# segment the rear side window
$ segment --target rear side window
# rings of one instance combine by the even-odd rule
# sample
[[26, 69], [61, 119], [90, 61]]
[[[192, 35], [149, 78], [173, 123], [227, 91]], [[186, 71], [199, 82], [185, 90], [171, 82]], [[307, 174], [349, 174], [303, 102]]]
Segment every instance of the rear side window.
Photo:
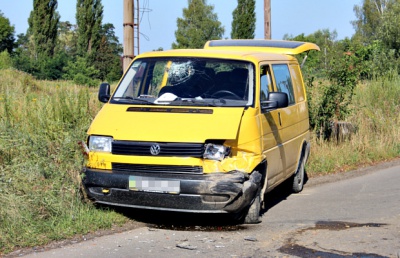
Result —
[[305, 100], [305, 94], [303, 86], [302, 77], [299, 65], [290, 65], [290, 68], [293, 81], [293, 86], [297, 100], [297, 102], [301, 102]]
[[295, 102], [292, 79], [291, 78], [289, 69], [287, 65], [285, 64], [274, 64], [276, 65], [272, 65], [273, 72], [274, 74], [277, 91], [286, 93], [288, 95], [289, 101], [289, 105], [294, 104]]

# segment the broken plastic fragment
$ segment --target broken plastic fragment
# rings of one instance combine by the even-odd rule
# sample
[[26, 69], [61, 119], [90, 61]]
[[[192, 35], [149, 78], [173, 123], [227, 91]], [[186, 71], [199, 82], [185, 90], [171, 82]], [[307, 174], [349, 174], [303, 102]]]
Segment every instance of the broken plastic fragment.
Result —
[[175, 94], [167, 92], [167, 93], [162, 94], [159, 98], [154, 101], [155, 104], [159, 104], [168, 103], [173, 101], [177, 99], [179, 97], [175, 95]]
[[176, 243], [176, 247], [189, 250], [196, 250], [197, 248], [197, 246], [193, 246], [189, 244], [191, 243], [186, 242], [182, 242], [177, 244]]

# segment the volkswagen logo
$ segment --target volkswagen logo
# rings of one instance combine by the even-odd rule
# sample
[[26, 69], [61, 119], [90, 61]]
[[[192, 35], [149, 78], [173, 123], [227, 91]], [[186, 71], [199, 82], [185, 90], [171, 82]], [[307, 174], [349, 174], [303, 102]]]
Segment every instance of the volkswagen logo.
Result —
[[161, 149], [160, 147], [161, 146], [157, 144], [153, 144], [150, 148], [150, 153], [153, 155], [157, 155], [159, 154]]

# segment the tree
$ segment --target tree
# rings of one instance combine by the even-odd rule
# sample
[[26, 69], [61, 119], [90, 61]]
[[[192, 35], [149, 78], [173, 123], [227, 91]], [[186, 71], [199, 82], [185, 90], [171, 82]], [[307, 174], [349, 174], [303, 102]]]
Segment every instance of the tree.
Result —
[[72, 57], [75, 57], [77, 53], [77, 31], [76, 33], [77, 26], [70, 23], [71, 22], [65, 21], [67, 22], [60, 22], [59, 29], [59, 34], [57, 46], [57, 51], [63, 51]]
[[388, 10], [388, 5], [392, 2], [399, 0], [364, 0], [361, 6], [356, 5], [353, 9], [358, 20], [352, 22], [354, 28], [356, 32], [355, 36], [359, 38], [366, 43], [370, 43], [378, 38], [377, 34], [380, 28], [383, 14]]
[[352, 38], [353, 44], [357, 43], [359, 47], [356, 48], [361, 55], [364, 62], [364, 68], [361, 74], [364, 78], [370, 78], [386, 75], [392, 76], [395, 72], [400, 70], [399, 64], [400, 50], [400, 30], [397, 25], [400, 21], [400, 0], [363, 0], [362, 6], [355, 6], [354, 10], [358, 19], [352, 23], [356, 30], [356, 35]]
[[203, 48], [204, 45], [208, 40], [221, 39], [224, 32], [224, 28], [218, 20], [217, 14], [213, 12], [214, 8], [213, 6], [207, 4], [207, 0], [188, 0], [188, 8], [183, 8], [183, 18], [177, 18], [177, 30], [175, 31], [176, 43], [172, 43], [172, 48], [176, 49], [181, 48]]
[[4, 52], [0, 52], [0, 69], [4, 69], [11, 68], [12, 66], [12, 60], [10, 56], [9, 52], [7, 52], [7, 50], [2, 51]]
[[103, 81], [106, 80], [111, 81], [115, 81], [119, 79], [122, 73], [122, 65], [120, 57], [122, 51], [122, 47], [118, 40], [117, 36], [115, 34], [113, 25], [109, 23], [102, 25], [101, 34], [101, 38], [100, 45], [94, 60], [94, 67], [99, 71], [98, 78]]
[[33, 9], [30, 14], [28, 21], [29, 25], [28, 34], [33, 40], [33, 50], [31, 51], [36, 59], [40, 58], [40, 56], [48, 58], [53, 56], [57, 38], [57, 33], [59, 22], [60, 16], [58, 12], [56, 11], [58, 4], [57, 0], [33, 0]]
[[15, 45], [13, 61], [14, 61], [14, 67], [19, 70], [32, 74], [32, 70], [33, 66], [31, 65], [32, 61], [31, 55], [29, 49], [32, 48], [31, 45], [29, 38], [27, 34], [26, 34], [21, 33], [17, 35], [17, 39]]
[[97, 80], [92, 79], [97, 77], [99, 71], [95, 69], [96, 68], [88, 63], [86, 58], [77, 56], [76, 61], [68, 61], [68, 65], [64, 67], [64, 72], [63, 78], [69, 80], [73, 80], [76, 84], [83, 85], [94, 86], [98, 85], [98, 84]]
[[377, 33], [379, 39], [387, 49], [391, 49], [395, 50], [397, 55], [400, 56], [400, 29], [398, 25], [400, 21], [400, 1], [399, 0], [388, 3], [388, 7], [386, 12], [382, 16], [381, 21], [380, 28]]
[[87, 53], [89, 56], [97, 51], [100, 45], [101, 37], [100, 33], [101, 29], [103, 14], [103, 6], [100, 0], [77, 0], [77, 10], [76, 14], [77, 28], [77, 38], [78, 36], [77, 47], [78, 55], [82, 57], [86, 56]]
[[6, 50], [10, 53], [12, 52], [14, 44], [15, 39], [14, 36], [15, 31], [14, 26], [10, 25], [10, 22], [8, 18], [4, 17], [3, 13], [0, 10], [0, 52], [2, 52]]
[[255, 8], [255, 0], [238, 0], [238, 5], [233, 12], [233, 16], [231, 36], [232, 39], [253, 39], [255, 35], [255, 25], [256, 21]]
[[57, 0], [33, 0], [33, 9], [30, 14], [28, 21], [29, 27], [27, 33], [27, 35], [19, 37], [19, 49], [16, 50], [16, 54], [15, 61], [16, 67], [30, 73], [40, 79], [57, 79], [61, 77], [62, 72], [62, 68], [65, 64], [65, 55], [56, 52], [60, 14], [56, 11], [58, 4]]
[[336, 42], [337, 34], [336, 30], [332, 31], [328, 29], [324, 29], [322, 30], [318, 30], [312, 34], [308, 35], [301, 34], [294, 37], [290, 35], [285, 34], [283, 38], [285, 40], [289, 40], [305, 42], [312, 42], [316, 44], [320, 47], [321, 51], [312, 51], [308, 53], [303, 53], [298, 55], [299, 60], [303, 60], [306, 54], [308, 56], [303, 69], [304, 74], [307, 79], [307, 75], [314, 76], [324, 76], [327, 69], [329, 69], [329, 65], [331, 60], [336, 58], [338, 53], [343, 53], [345, 50], [337, 48]]

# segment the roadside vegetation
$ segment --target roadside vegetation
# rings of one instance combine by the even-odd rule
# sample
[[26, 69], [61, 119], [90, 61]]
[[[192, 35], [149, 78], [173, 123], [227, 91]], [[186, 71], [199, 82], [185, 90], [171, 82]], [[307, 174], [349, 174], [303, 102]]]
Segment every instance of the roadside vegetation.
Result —
[[336, 138], [324, 139], [314, 131], [312, 135], [313, 138], [310, 158], [306, 169], [309, 176], [313, 176], [346, 171], [378, 163], [400, 157], [400, 76], [392, 79], [382, 78], [374, 80], [361, 82], [355, 87], [353, 100], [348, 117], [346, 120], [351, 126], [347, 134], [338, 140]]
[[69, 238], [97, 230], [110, 228], [114, 225], [124, 223], [127, 219], [121, 215], [109, 210], [100, 209], [82, 202], [81, 195], [79, 191], [79, 176], [83, 163], [82, 154], [76, 142], [85, 138], [85, 133], [92, 118], [98, 110], [99, 104], [86, 87], [77, 86], [70, 82], [52, 82], [35, 80], [31, 75], [12, 69], [0, 70], [0, 231], [0, 254], [9, 252], [15, 248], [41, 245], [51, 241]]
[[[0, 256], [19, 248], [39, 246], [53, 241], [71, 238], [101, 229], [108, 229], [115, 225], [124, 225], [129, 219], [111, 209], [96, 207], [83, 201], [80, 189], [80, 174], [84, 160], [77, 141], [85, 140], [88, 127], [101, 106], [97, 99], [97, 86], [102, 80], [115, 81], [121, 76], [120, 58], [121, 46], [111, 24], [101, 24], [103, 8], [100, 1], [77, 1], [77, 25], [61, 22], [57, 10], [57, 1], [38, 0], [31, 14], [27, 33], [14, 36], [14, 28], [0, 10], [0, 30], [5, 31], [0, 36]], [[284, 39], [313, 42], [321, 46], [321, 53], [311, 53], [304, 68], [304, 80], [307, 86], [312, 134], [312, 151], [306, 170], [309, 177], [345, 171], [400, 157], [400, 45], [398, 40], [399, 28], [391, 25], [400, 23], [400, 0], [363, 0], [361, 5], [354, 8], [357, 19], [353, 24], [356, 32], [351, 39], [336, 40], [336, 31], [320, 30], [310, 35], [286, 35]], [[177, 21], [176, 42], [172, 43], [172, 48], [202, 47], [209, 38], [199, 37], [198, 28], [204, 31], [214, 31], [212, 38], [221, 38], [224, 30], [211, 6], [202, 0], [188, 1], [188, 8], [183, 9], [183, 18]], [[244, 16], [254, 13], [254, 0], [238, 0], [238, 8], [233, 12], [232, 38], [254, 38], [255, 20]], [[90, 11], [93, 20], [85, 21], [84, 14]], [[193, 25], [186, 31], [186, 23]], [[91, 24], [85, 32], [86, 23]]]
[[[97, 99], [97, 90], [76, 85], [72, 82], [66, 81], [53, 82], [36, 80], [31, 75], [12, 69], [2, 69], [0, 73], [0, 247], [0, 253], [7, 253], [16, 248], [41, 245], [51, 241], [64, 239], [125, 223], [129, 219], [111, 210], [95, 207], [82, 201], [79, 176], [83, 163], [83, 156], [77, 143], [85, 138], [85, 133], [91, 121], [101, 106]], [[317, 175], [349, 170], [365, 165], [398, 157], [400, 152], [400, 78], [385, 79], [385, 78], [362, 82], [355, 87], [354, 98], [348, 120], [353, 124], [356, 129], [349, 139], [339, 142], [322, 138], [313, 133], [312, 153], [307, 168], [308, 175], [312, 177]], [[323, 81], [318, 88], [324, 88]]]

